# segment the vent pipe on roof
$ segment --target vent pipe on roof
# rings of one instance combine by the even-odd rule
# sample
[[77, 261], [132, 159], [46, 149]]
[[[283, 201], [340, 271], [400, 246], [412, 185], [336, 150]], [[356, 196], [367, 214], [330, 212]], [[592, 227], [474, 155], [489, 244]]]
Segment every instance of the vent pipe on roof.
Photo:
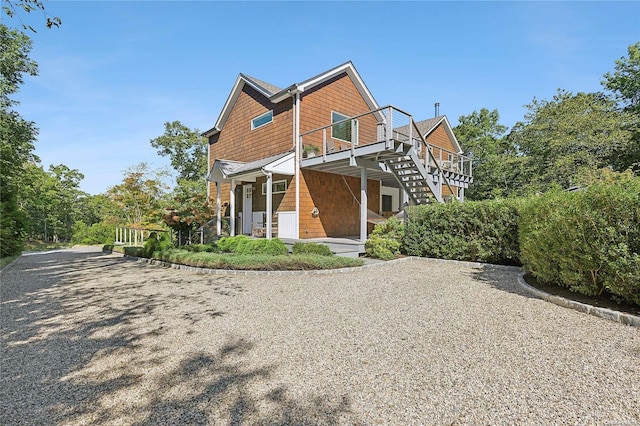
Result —
[[441, 103], [437, 102], [434, 104], [435, 110], [435, 117], [438, 117], [439, 115], [439, 110], [440, 104]]

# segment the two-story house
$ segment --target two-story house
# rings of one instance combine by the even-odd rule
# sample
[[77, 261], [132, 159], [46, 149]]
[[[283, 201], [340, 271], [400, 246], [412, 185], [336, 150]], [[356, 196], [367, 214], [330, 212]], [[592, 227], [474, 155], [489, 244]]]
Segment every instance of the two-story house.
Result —
[[217, 231], [220, 236], [222, 217], [228, 217], [231, 235], [239, 234], [294, 239], [355, 236], [364, 241], [376, 221], [400, 212], [409, 203], [443, 202], [453, 197], [463, 200], [464, 190], [472, 181], [471, 162], [461, 154], [461, 149], [445, 116], [415, 122], [410, 114], [392, 106], [380, 107], [350, 61], [307, 80], [282, 88], [243, 74], [239, 75], [214, 127], [203, 134], [209, 141], [209, 195], [217, 204]]

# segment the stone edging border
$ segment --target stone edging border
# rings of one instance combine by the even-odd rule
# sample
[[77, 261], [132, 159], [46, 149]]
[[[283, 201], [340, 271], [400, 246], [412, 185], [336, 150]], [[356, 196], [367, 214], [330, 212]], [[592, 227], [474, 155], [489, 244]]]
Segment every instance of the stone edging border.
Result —
[[609, 309], [594, 306], [571, 300], [542, 291], [529, 285], [524, 278], [525, 272], [521, 272], [518, 276], [518, 283], [520, 287], [535, 296], [544, 300], [566, 308], [574, 309], [580, 312], [592, 315], [624, 324], [640, 328], [640, 316], [638, 316]]
[[571, 300], [542, 291], [533, 287], [526, 283], [521, 267], [474, 262], [410, 256], [392, 260], [366, 264], [362, 266], [324, 270], [267, 271], [243, 270], [229, 270], [213, 269], [177, 264], [151, 259], [142, 258], [126, 255], [122, 255], [126, 258], [155, 265], [176, 269], [198, 274], [229, 275], [312, 275], [316, 274], [321, 275], [354, 272], [364, 269], [382, 266], [387, 264], [411, 261], [421, 261], [433, 263], [452, 263], [476, 269], [489, 269], [519, 272], [517, 282], [522, 289], [539, 298], [563, 307], [572, 309], [585, 313], [624, 324], [640, 328], [640, 316], [638, 316], [609, 309], [597, 307]]

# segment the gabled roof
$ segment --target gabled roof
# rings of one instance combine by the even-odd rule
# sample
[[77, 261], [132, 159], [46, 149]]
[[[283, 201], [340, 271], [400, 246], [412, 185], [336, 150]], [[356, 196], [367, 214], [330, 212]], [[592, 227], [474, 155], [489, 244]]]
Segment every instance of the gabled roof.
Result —
[[219, 133], [227, 119], [245, 84], [248, 84], [275, 104], [281, 102], [298, 93], [303, 93], [345, 72], [351, 79], [370, 109], [373, 110], [380, 108], [352, 63], [349, 61], [341, 65], [299, 83], [295, 83], [283, 89], [271, 84], [242, 73], [238, 75], [237, 79], [214, 127], [203, 133], [203, 136], [209, 137]]
[[438, 127], [438, 125], [442, 123], [446, 132], [448, 135], [457, 153], [462, 154], [462, 149], [458, 141], [446, 116], [442, 115], [437, 117], [416, 122], [416, 125], [420, 131], [422, 135], [426, 138]]

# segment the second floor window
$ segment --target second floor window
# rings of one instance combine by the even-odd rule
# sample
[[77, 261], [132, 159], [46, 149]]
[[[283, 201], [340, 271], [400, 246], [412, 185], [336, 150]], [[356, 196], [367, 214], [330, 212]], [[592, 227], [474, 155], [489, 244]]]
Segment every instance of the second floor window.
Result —
[[261, 127], [272, 122], [273, 120], [273, 111], [268, 111], [268, 112], [259, 116], [255, 118], [251, 121], [251, 129], [253, 130], [257, 128]]
[[[351, 120], [336, 124], [332, 125], [332, 131], [331, 135], [333, 138], [348, 142], [351, 142]], [[336, 123], [349, 118], [348, 116], [332, 111], [332, 123]]]

